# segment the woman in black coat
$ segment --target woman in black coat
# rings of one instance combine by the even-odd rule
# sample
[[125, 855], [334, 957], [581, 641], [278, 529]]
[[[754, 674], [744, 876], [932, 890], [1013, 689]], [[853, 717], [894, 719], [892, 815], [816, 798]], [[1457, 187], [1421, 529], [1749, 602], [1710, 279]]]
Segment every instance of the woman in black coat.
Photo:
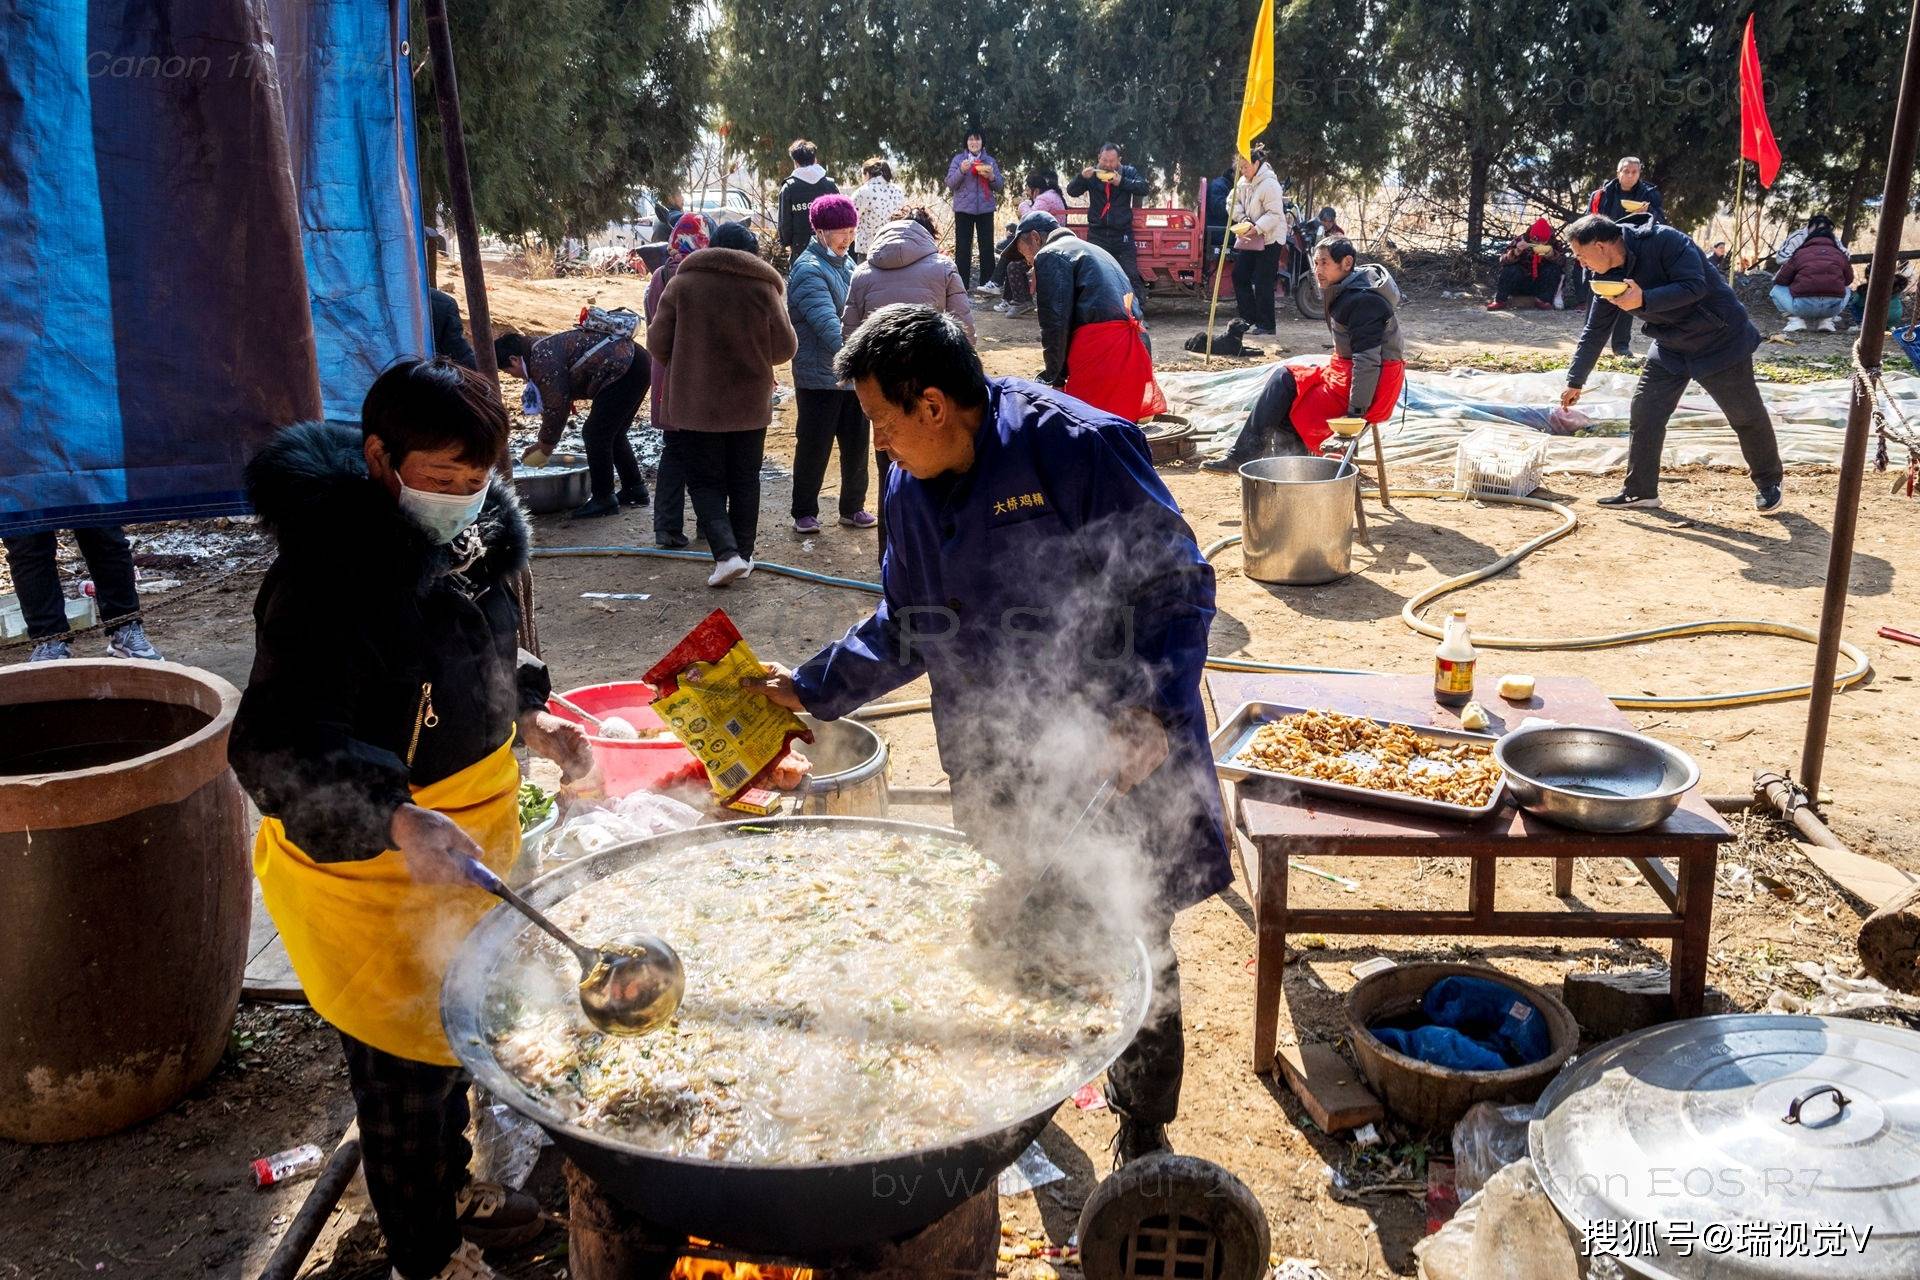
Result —
[[541, 1228], [532, 1198], [468, 1180], [466, 1080], [438, 1024], [439, 981], [448, 957], [493, 899], [466, 884], [465, 859], [479, 859], [503, 875], [519, 852], [517, 739], [575, 774], [591, 769], [590, 749], [579, 728], [546, 713], [547, 671], [517, 648], [519, 609], [512, 582], [527, 561], [531, 535], [510, 487], [492, 472], [507, 439], [507, 417], [489, 383], [443, 358], [403, 361], [379, 377], [365, 399], [360, 429], [311, 423], [287, 429], [247, 467], [253, 506], [280, 548], [256, 599], [257, 655], [230, 741], [231, 763], [263, 815], [253, 857], [264, 898], [312, 1006], [340, 1032], [355, 1100], [369, 1190], [395, 1272], [407, 1280], [481, 1280], [490, 1274], [476, 1249], [527, 1240]]

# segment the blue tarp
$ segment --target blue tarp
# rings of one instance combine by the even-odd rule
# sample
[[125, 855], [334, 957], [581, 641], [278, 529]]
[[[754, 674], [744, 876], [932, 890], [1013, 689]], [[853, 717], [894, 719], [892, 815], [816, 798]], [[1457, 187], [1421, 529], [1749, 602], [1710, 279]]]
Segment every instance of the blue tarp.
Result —
[[251, 0], [17, 0], [0, 8], [0, 533], [244, 511], [241, 466], [279, 427], [322, 414], [352, 418], [371, 375], [399, 355], [425, 352], [428, 339], [402, 1], [277, 3], [274, 27]]

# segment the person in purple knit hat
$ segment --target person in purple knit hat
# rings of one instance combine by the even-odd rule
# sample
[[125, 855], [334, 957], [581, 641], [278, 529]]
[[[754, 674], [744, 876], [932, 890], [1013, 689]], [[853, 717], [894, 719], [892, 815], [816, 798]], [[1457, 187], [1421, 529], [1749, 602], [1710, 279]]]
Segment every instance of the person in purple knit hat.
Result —
[[829, 460], [837, 442], [840, 454], [839, 524], [853, 529], [873, 529], [878, 521], [865, 507], [869, 486], [870, 429], [851, 386], [835, 377], [833, 365], [842, 343], [842, 320], [852, 276], [850, 253], [859, 217], [851, 199], [835, 193], [817, 197], [808, 209], [813, 236], [797, 256], [788, 278], [787, 307], [799, 345], [793, 361], [797, 413], [791, 513], [795, 533], [804, 536], [820, 533], [819, 496]]

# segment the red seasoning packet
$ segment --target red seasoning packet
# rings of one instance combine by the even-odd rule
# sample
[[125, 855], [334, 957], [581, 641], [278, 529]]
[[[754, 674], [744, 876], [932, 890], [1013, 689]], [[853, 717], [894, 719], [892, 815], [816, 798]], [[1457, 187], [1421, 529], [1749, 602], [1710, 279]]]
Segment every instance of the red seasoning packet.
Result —
[[[652, 706], [667, 726], [707, 768], [711, 787], [723, 803], [737, 800], [768, 775], [796, 739], [811, 742], [814, 737], [794, 714], [740, 685], [744, 679], [761, 677], [764, 667], [723, 610], [716, 610], [699, 624], [643, 676], [657, 691]], [[691, 671], [698, 673], [698, 683], [682, 679]]]

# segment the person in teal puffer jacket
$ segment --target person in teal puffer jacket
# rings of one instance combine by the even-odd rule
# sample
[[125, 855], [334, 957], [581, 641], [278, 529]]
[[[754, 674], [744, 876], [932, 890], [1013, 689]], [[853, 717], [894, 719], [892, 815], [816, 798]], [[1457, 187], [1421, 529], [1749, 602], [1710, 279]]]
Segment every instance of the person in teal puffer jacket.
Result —
[[870, 429], [852, 387], [837, 379], [832, 368], [842, 342], [842, 320], [853, 269], [848, 254], [859, 219], [853, 203], [843, 195], [831, 194], [818, 197], [808, 209], [813, 236], [795, 260], [788, 279], [787, 305], [799, 347], [793, 362], [797, 408], [792, 500], [793, 531], [804, 536], [820, 532], [819, 493], [836, 441], [840, 452], [839, 523], [850, 528], [872, 529], [878, 521], [865, 507], [869, 484]]

